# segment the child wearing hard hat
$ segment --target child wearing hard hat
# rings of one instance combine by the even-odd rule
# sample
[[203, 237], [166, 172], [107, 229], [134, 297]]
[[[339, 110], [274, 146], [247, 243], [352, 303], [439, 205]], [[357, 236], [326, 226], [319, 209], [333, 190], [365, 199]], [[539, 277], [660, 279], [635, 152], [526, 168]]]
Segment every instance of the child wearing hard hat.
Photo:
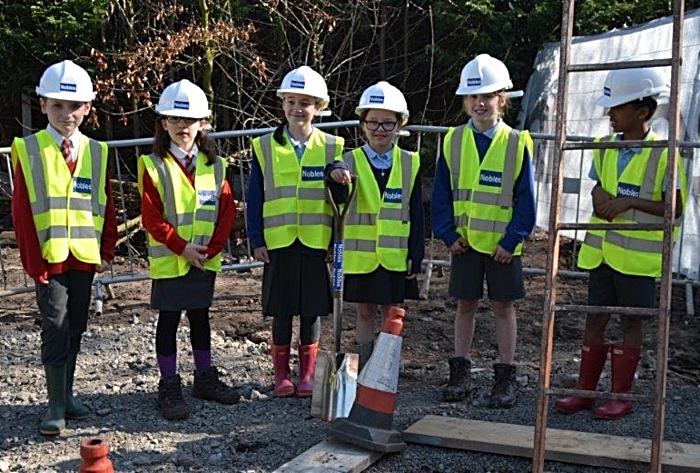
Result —
[[[654, 307], [657, 295], [655, 278], [661, 277], [663, 238], [663, 230], [588, 230], [578, 256], [577, 266], [589, 271], [588, 288], [588, 305], [599, 306]], [[667, 148], [623, 147], [595, 150], [589, 175], [596, 183], [591, 193], [593, 208], [590, 224], [663, 224], [668, 157]], [[634, 68], [609, 71], [597, 104], [606, 108], [613, 134], [595, 141], [647, 141], [659, 139], [649, 125], [659, 103], [667, 103], [669, 89], [665, 76], [656, 68]], [[583, 338], [580, 371], [576, 389], [595, 391], [609, 352], [611, 356], [611, 393], [630, 393], [635, 373], [640, 357], [643, 338], [643, 317], [621, 315], [623, 341], [610, 344], [605, 341], [605, 329], [610, 318], [609, 314], [587, 314]], [[619, 419], [633, 410], [631, 401], [611, 399], [593, 410], [597, 419]], [[557, 400], [555, 406], [560, 412], [571, 413], [594, 408], [596, 399], [573, 396]], [[684, 204], [687, 200], [686, 177], [679, 158], [676, 185], [675, 219], [681, 217]], [[680, 220], [675, 220], [674, 239], [678, 237]]]
[[226, 161], [215, 154], [215, 147], [205, 132], [210, 112], [206, 95], [198, 86], [185, 79], [165, 87], [156, 107], [157, 119], [152, 154], [140, 156], [138, 164], [139, 189], [142, 197], [142, 222], [148, 234], [150, 274], [152, 280], [151, 306], [159, 311], [156, 332], [156, 356], [161, 377], [158, 389], [158, 403], [162, 416], [169, 420], [186, 419], [190, 411], [182, 395], [182, 383], [177, 366], [176, 333], [183, 310], [189, 321], [191, 343], [195, 369], [192, 393], [194, 397], [226, 404], [238, 403], [240, 397], [238, 391], [221, 381], [218, 369], [212, 363], [209, 309], [212, 303], [216, 275], [221, 269], [221, 252], [227, 241], [236, 216], [236, 209], [231, 189], [226, 179]]
[[442, 394], [442, 400], [447, 402], [464, 400], [471, 390], [471, 364], [470, 353], [479, 303], [483, 295], [483, 281], [485, 277], [495, 322], [498, 360], [494, 365], [494, 383], [487, 403], [493, 408], [511, 408], [516, 401], [518, 390], [514, 360], [516, 344], [517, 325], [514, 301], [525, 296], [520, 254], [523, 242], [534, 228], [535, 220], [534, 186], [531, 163], [533, 145], [528, 131], [515, 131], [503, 121], [502, 116], [508, 101], [506, 90], [513, 87], [509, 73], [502, 61], [482, 53], [464, 66], [456, 94], [463, 97], [463, 106], [470, 118], [468, 123], [449, 130], [443, 142], [442, 152], [437, 161], [435, 182], [431, 205], [431, 215], [434, 234], [446, 244], [452, 255], [449, 294], [456, 299], [454, 356], [449, 359], [449, 381]]
[[79, 131], [79, 127], [90, 112], [95, 95], [91, 79], [85, 70], [71, 61], [67, 60], [52, 65], [45, 70], [36, 89], [42, 112], [49, 118], [47, 128], [24, 138], [16, 138], [12, 144], [12, 160], [15, 171], [12, 211], [15, 233], [24, 269], [35, 282], [37, 302], [41, 316], [41, 359], [44, 369], [48, 394], [48, 411], [41, 421], [40, 432], [45, 435], [58, 435], [65, 429], [66, 419], [72, 420], [89, 418], [90, 410], [73, 396], [73, 388], [77, 358], [87, 323], [92, 283], [95, 273], [107, 270], [113, 257], [117, 238], [117, 225], [113, 199], [107, 168], [108, 152], [106, 144], [88, 138]]
[[[313, 119], [328, 106], [329, 98], [325, 81], [322, 76], [308, 66], [301, 66], [285, 75], [277, 94], [281, 99], [286, 121], [273, 133], [256, 138], [252, 142], [255, 157], [252, 161], [247, 197], [248, 206], [246, 212], [248, 235], [254, 250], [254, 258], [265, 263], [262, 290], [263, 315], [272, 317], [272, 352], [274, 372], [274, 394], [279, 397], [297, 395], [301, 397], [312, 397], [315, 363], [320, 335], [320, 317], [328, 315], [332, 310], [330, 282], [325, 260], [332, 234], [332, 214], [324, 192], [324, 168], [342, 154], [344, 139], [325, 133], [313, 126]], [[293, 316], [300, 316], [298, 386], [293, 383], [289, 364]], [[344, 173], [339, 179], [349, 183], [350, 174]]]
[[418, 299], [418, 291], [416, 275], [420, 273], [424, 252], [424, 219], [419, 154], [400, 149], [396, 143], [398, 134], [408, 121], [409, 113], [406, 100], [400, 90], [387, 82], [382, 81], [369, 87], [362, 94], [355, 113], [360, 117], [360, 129], [366, 144], [345, 154], [342, 161], [330, 169], [330, 176], [341, 180], [345, 170], [358, 176], [357, 200], [352, 204], [346, 217], [343, 270], [345, 277], [344, 300], [357, 303], [356, 338], [360, 371], [370, 358], [374, 345], [374, 318], [379, 307], [385, 320], [392, 306], [403, 303], [405, 299]]

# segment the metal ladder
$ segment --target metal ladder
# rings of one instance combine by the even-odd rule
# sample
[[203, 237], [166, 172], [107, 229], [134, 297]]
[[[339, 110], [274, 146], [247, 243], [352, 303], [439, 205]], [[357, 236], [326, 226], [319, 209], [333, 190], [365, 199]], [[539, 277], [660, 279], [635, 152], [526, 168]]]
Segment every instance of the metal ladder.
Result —
[[[671, 306], [673, 231], [676, 203], [675, 188], [680, 139], [680, 74], [683, 34], [684, 0], [673, 0], [673, 27], [671, 57], [666, 59], [592, 64], [570, 64], [575, 0], [564, 0], [562, 13], [558, 89], [556, 108], [557, 121], [553, 157], [553, 175], [550, 208], [548, 254], [545, 288], [545, 302], [543, 314], [539, 390], [534, 434], [533, 473], [543, 473], [546, 449], [547, 414], [551, 394], [606, 399], [618, 399], [634, 401], [654, 401], [654, 424], [650, 458], [650, 473], [662, 473], [662, 447], [664, 430], [670, 312]], [[565, 223], [560, 221], [563, 180], [563, 156], [565, 151], [622, 147], [621, 142], [575, 142], [566, 140], [568, 74], [594, 71], [656, 66], [671, 66], [671, 81], [668, 140], [650, 141], [625, 141], [624, 146], [641, 147], [660, 147], [668, 149], [667, 188], [673, 191], [665, 192], [665, 224], [611, 224]], [[556, 312], [603, 313], [630, 315], [657, 315], [658, 322], [657, 358], [654, 395], [615, 394], [550, 387], [555, 317]], [[659, 308], [606, 307], [582, 305], [562, 305], [557, 303], [557, 286], [560, 246], [560, 232], [566, 230], [664, 230]]]

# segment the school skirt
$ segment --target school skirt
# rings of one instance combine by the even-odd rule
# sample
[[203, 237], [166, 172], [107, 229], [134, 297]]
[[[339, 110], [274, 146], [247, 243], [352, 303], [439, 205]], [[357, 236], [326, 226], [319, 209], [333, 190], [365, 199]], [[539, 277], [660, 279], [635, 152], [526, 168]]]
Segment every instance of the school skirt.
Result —
[[325, 259], [326, 251], [306, 247], [297, 240], [293, 244], [287, 247], [268, 251], [270, 263], [265, 264], [263, 273], [262, 294], [263, 316], [291, 316], [298, 315], [305, 317], [328, 316], [332, 311], [332, 299], [329, 274]]
[[417, 279], [406, 280], [404, 272], [390, 271], [380, 266], [374, 271], [367, 274], [346, 274], [344, 282], [344, 302], [369, 303], [383, 305], [403, 303], [405, 299], [419, 299]]
[[212, 305], [216, 275], [216, 271], [202, 270], [191, 266], [188, 273], [180, 277], [164, 279], [153, 279], [151, 293], [151, 308], [162, 311], [179, 311], [193, 309], [208, 308]]

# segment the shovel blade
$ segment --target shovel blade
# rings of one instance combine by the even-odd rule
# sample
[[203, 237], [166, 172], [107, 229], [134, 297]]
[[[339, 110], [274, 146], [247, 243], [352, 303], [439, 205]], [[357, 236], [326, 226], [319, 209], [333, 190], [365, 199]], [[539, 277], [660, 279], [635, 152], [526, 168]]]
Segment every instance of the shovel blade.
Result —
[[311, 405], [311, 416], [329, 422], [337, 418], [347, 417], [354, 402], [357, 385], [359, 358], [357, 354], [351, 353], [345, 354], [320, 350], [317, 356], [314, 377], [314, 387]]

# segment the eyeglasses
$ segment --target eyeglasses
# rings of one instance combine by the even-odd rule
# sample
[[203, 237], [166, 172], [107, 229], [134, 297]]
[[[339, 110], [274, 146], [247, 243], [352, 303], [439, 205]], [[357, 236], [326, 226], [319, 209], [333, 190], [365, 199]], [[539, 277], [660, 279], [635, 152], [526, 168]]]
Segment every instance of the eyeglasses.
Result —
[[200, 119], [185, 117], [169, 116], [165, 116], [168, 123], [173, 124], [177, 124], [181, 121], [183, 121], [187, 127], [198, 121]]
[[397, 125], [397, 121], [388, 121], [380, 122], [372, 120], [365, 120], [364, 122], [367, 128], [371, 131], [377, 131], [381, 127], [385, 131], [393, 131]]

